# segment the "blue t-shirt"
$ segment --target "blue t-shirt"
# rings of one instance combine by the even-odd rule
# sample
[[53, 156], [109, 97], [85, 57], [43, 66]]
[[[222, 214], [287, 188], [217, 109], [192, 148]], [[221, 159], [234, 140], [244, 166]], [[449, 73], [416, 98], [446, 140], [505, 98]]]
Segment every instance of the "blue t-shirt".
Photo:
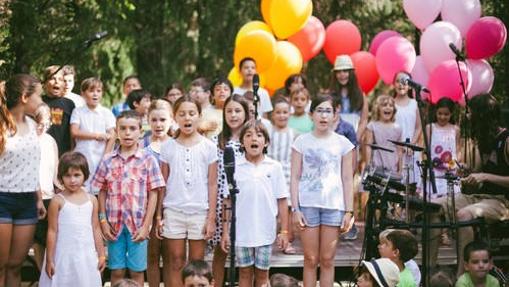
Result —
[[345, 136], [354, 146], [358, 145], [357, 141], [356, 134], [354, 127], [349, 123], [341, 119], [340, 119], [338, 124], [335, 130], [336, 133]]

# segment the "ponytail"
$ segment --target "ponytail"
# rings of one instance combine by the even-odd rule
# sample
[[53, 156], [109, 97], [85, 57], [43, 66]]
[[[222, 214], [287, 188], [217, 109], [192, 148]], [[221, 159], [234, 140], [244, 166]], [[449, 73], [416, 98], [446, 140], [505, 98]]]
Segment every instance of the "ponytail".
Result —
[[6, 84], [4, 80], [0, 85], [0, 156], [4, 152], [8, 133], [9, 134], [16, 133], [16, 126], [11, 114], [7, 108], [6, 89]]

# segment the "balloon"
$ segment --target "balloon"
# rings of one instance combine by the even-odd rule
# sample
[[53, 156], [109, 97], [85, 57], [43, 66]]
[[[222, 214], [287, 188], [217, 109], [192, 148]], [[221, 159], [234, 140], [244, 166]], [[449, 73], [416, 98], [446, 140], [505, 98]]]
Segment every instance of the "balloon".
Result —
[[401, 34], [395, 31], [391, 30], [385, 30], [380, 32], [373, 38], [373, 39], [369, 48], [369, 52], [374, 55], [376, 56], [376, 53], [380, 45], [387, 39], [394, 36], [401, 36]]
[[264, 20], [268, 25], [269, 26], [271, 26], [270, 19], [270, 7], [272, 0], [262, 0], [260, 6], [261, 6], [260, 9], [262, 16]]
[[379, 78], [380, 78], [377, 70], [375, 56], [368, 52], [364, 51], [360, 51], [351, 55], [351, 59], [353, 63], [355, 69], [354, 69], [359, 85], [364, 93], [367, 94], [372, 91], [378, 82]]
[[324, 45], [323, 49], [330, 63], [334, 64], [336, 56], [344, 54], [350, 55], [360, 50], [361, 46], [361, 35], [356, 25], [351, 22], [347, 20], [338, 20], [331, 23], [326, 29], [326, 36]]
[[257, 30], [248, 33], [240, 39], [234, 51], [234, 63], [237, 68], [240, 62], [243, 58], [250, 57], [254, 59], [256, 63], [257, 68], [257, 72], [262, 72], [266, 70], [271, 66], [275, 59], [275, 54], [276, 42], [272, 34], [268, 32], [261, 30]]
[[[463, 97], [463, 92], [460, 83], [460, 78], [455, 60], [447, 60], [436, 67], [430, 75], [428, 87], [431, 92], [431, 103], [436, 104], [440, 98], [446, 97], [456, 102], [460, 102]], [[472, 75], [465, 64], [461, 61], [460, 66], [461, 74], [465, 83], [467, 92], [469, 91], [472, 81]]]
[[250, 21], [242, 26], [239, 30], [236, 36], [235, 43], [235, 45], [237, 45], [240, 39], [250, 32], [258, 30], [263, 30], [268, 32], [271, 33], [271, 30], [269, 26], [265, 23], [261, 21]]
[[230, 80], [234, 87], [240, 86], [242, 83], [242, 77], [240, 73], [236, 67], [232, 67], [229, 72], [228, 75], [228, 79]]
[[276, 58], [271, 68], [264, 72], [266, 80], [266, 87], [271, 90], [276, 90], [284, 86], [284, 83], [288, 76], [295, 74], [300, 73], [303, 63], [302, 57], [300, 52], [296, 46], [289, 42], [285, 41], [278, 41], [276, 44]]
[[432, 23], [437, 17], [442, 7], [442, 0], [403, 0], [403, 6], [404, 10], [407, 16], [414, 25], [418, 28], [422, 30]]
[[467, 95], [471, 98], [480, 94], [488, 93], [491, 91], [494, 81], [494, 72], [492, 68], [489, 63], [485, 60], [479, 60], [467, 59], [467, 65], [472, 75], [472, 82], [471, 87]]
[[447, 60], [454, 59], [456, 55], [450, 50], [449, 44], [452, 43], [460, 50], [462, 49], [462, 41], [460, 32], [453, 24], [441, 21], [440, 22], [436, 22], [427, 27], [423, 33], [420, 40], [420, 51], [427, 69], [429, 73], [442, 62]]
[[428, 85], [429, 78], [429, 74], [424, 64], [423, 59], [421, 55], [418, 55], [416, 58], [415, 64], [411, 72], [412, 79], [416, 82], [426, 86]]
[[300, 31], [293, 35], [288, 38], [288, 41], [294, 44], [300, 51], [302, 55], [304, 62], [308, 61], [319, 53], [323, 46], [325, 41], [325, 29], [323, 24], [317, 17], [311, 16], [305, 26]]
[[503, 22], [495, 17], [489, 16], [487, 17], [483, 17], [477, 20], [470, 28], [467, 34], [466, 41], [466, 52], [469, 58], [474, 59], [481, 59], [490, 57], [496, 54], [504, 47], [507, 37], [507, 31]]
[[479, 0], [443, 0], [441, 15], [442, 20], [449, 22], [456, 26], [459, 30], [462, 36], [465, 37], [470, 27], [481, 15], [481, 5]]
[[312, 0], [278, 0], [270, 2], [270, 19], [269, 21], [273, 30], [275, 35], [280, 39], [286, 39], [300, 30], [305, 25], [312, 13]]
[[376, 64], [378, 72], [383, 81], [387, 84], [392, 83], [394, 77], [398, 72], [403, 71], [410, 72], [414, 66], [416, 58], [416, 53], [412, 44], [404, 37], [391, 37], [382, 43], [377, 52], [376, 57]]

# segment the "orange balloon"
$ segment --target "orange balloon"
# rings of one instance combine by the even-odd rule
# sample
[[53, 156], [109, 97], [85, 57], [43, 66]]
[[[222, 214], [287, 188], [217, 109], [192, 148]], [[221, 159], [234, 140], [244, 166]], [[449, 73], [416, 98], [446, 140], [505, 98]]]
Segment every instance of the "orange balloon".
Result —
[[295, 74], [300, 73], [302, 68], [303, 62], [302, 56], [298, 48], [293, 44], [289, 42], [285, 41], [278, 41], [276, 44], [276, 58], [272, 66], [264, 74], [266, 81], [266, 88], [274, 91], [284, 86], [284, 83], [288, 76]]
[[269, 26], [271, 26], [270, 19], [270, 7], [272, 0], [262, 0], [260, 6], [261, 6], [260, 9], [262, 16], [264, 20], [268, 25]]
[[235, 45], [237, 45], [240, 39], [250, 32], [258, 30], [263, 30], [272, 33], [270, 27], [265, 22], [259, 21], [250, 21], [243, 25], [239, 30], [236, 36]]
[[228, 78], [232, 83], [234, 87], [239, 86], [242, 84], [242, 77], [236, 67], [232, 67], [228, 74]]
[[280, 39], [286, 39], [290, 36], [296, 33], [305, 26], [305, 25], [312, 13], [312, 0], [278, 0], [276, 1], [272, 1], [270, 5], [270, 25], [275, 35]]
[[266, 31], [261, 30], [257, 30], [248, 33], [239, 40], [239, 42], [235, 48], [234, 55], [234, 61], [235, 67], [238, 67], [241, 60], [247, 57], [253, 58], [256, 62], [257, 72], [262, 72], [271, 67], [275, 59], [276, 40], [272, 34]]

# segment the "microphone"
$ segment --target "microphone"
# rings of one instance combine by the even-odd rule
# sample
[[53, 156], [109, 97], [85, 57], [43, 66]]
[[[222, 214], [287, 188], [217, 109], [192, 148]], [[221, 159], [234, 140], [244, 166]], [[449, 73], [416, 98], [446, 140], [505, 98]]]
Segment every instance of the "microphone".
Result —
[[258, 74], [254, 74], [256, 75], [253, 75], [253, 93], [256, 95], [259, 89], [260, 85], [260, 79]]
[[399, 82], [404, 85], [407, 85], [416, 90], [425, 91], [423, 92], [430, 93], [430, 92], [427, 88], [420, 84], [416, 82], [415, 82], [409, 77], [405, 75], [401, 78], [400, 78]]
[[454, 43], [450, 42], [452, 43], [449, 43], [449, 47], [455, 55], [458, 60], [460, 60], [464, 61], [465, 59], [461, 52], [454, 44]]
[[229, 187], [234, 186], [234, 182], [235, 164], [235, 155], [234, 151], [232, 147], [225, 147], [224, 153], [223, 155], [224, 169], [226, 174], [227, 180]]
[[85, 42], [85, 44], [89, 45], [93, 42], [101, 40], [106, 37], [108, 36], [108, 31], [101, 31], [96, 33], [88, 39]]

